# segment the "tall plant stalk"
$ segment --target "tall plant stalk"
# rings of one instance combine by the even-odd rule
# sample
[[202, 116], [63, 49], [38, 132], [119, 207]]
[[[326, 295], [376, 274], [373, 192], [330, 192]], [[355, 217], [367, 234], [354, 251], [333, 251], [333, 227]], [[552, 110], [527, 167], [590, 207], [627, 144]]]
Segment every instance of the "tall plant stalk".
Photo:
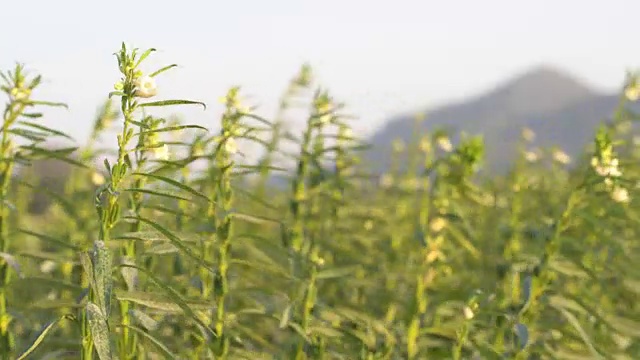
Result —
[[19, 156], [24, 160], [28, 160], [28, 151], [38, 151], [46, 155], [48, 152], [37, 147], [36, 144], [46, 139], [42, 137], [31, 137], [34, 145], [25, 148], [25, 154], [18, 155], [18, 147], [13, 138], [14, 134], [19, 134], [22, 129], [39, 128], [49, 134], [60, 133], [28, 120], [41, 117], [41, 113], [27, 113], [26, 109], [36, 105], [57, 106], [67, 106], [60, 103], [32, 100], [31, 96], [33, 91], [41, 82], [41, 76], [30, 77], [26, 73], [23, 65], [17, 64], [13, 71], [0, 72], [2, 84], [0, 89], [8, 95], [9, 100], [3, 114], [2, 132], [0, 146], [0, 304], [0, 356], [3, 360], [14, 358], [15, 344], [10, 328], [13, 318], [9, 310], [8, 288], [12, 279], [12, 271], [18, 268], [15, 258], [10, 254], [11, 246], [11, 229], [12, 223], [10, 210], [12, 207], [9, 192], [14, 172], [14, 166]]

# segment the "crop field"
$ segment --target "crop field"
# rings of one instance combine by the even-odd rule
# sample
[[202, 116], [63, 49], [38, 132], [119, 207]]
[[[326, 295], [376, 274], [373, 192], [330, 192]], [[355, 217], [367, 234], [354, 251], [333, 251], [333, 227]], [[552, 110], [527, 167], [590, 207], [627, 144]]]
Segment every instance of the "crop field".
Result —
[[[206, 101], [166, 98], [159, 79], [176, 65], [150, 70], [147, 61], [156, 51], [123, 46], [113, 55], [113, 67], [122, 73], [104, 93], [108, 100], [99, 107], [90, 138], [82, 145], [51, 147], [51, 143], [69, 142], [67, 134], [42, 124], [51, 108], [67, 105], [38, 97], [39, 75], [21, 64], [3, 71], [0, 79], [5, 102], [0, 148], [0, 359], [296, 359], [640, 359], [640, 212], [636, 206], [640, 177], [640, 137], [635, 133], [637, 116], [627, 106], [640, 97], [640, 86], [631, 74], [620, 93], [620, 104], [600, 126], [580, 157], [570, 157], [559, 147], [535, 149], [535, 133], [523, 128], [517, 159], [506, 173], [481, 172], [485, 165], [483, 137], [478, 135], [455, 136], [439, 128], [416, 134], [411, 142], [394, 142], [392, 166], [379, 174], [366, 162], [367, 141], [354, 134], [349, 108], [316, 81], [312, 69], [305, 65], [292, 77], [277, 114], [260, 114], [237, 87]], [[190, 124], [187, 119], [154, 115], [167, 109], [177, 114], [186, 107], [204, 107], [219, 100], [225, 107], [209, 128]], [[295, 112], [301, 131], [290, 130], [282, 120]], [[48, 170], [69, 169], [58, 183], [48, 178]], [[102, 149], [101, 142], [117, 144], [115, 148]], [[261, 156], [248, 161], [248, 150]]]

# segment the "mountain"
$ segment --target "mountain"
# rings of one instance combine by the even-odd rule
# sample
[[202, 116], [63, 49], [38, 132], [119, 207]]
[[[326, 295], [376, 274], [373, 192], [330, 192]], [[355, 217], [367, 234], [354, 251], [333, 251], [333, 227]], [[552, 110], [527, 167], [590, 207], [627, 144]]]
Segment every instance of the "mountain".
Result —
[[[485, 142], [487, 169], [498, 170], [506, 169], [515, 156], [516, 144], [524, 127], [532, 129], [536, 134], [535, 147], [559, 146], [570, 155], [574, 156], [579, 154], [591, 139], [597, 126], [611, 116], [618, 103], [618, 95], [604, 93], [591, 89], [575, 77], [551, 66], [539, 66], [498, 84], [488, 92], [462, 102], [447, 105], [425, 112], [426, 116], [418, 131], [432, 131], [442, 127], [450, 132], [454, 141], [458, 139], [461, 131], [471, 134], [483, 134]], [[390, 165], [391, 143], [397, 138], [409, 143], [415, 131], [415, 116], [406, 114], [392, 119], [367, 141], [373, 146], [366, 156], [368, 163], [377, 165], [373, 170], [382, 171]]]

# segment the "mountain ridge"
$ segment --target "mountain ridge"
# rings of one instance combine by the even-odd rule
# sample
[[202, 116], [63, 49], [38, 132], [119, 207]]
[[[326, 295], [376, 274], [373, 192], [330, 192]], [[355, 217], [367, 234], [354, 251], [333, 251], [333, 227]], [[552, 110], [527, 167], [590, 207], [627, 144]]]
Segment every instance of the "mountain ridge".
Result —
[[[507, 168], [514, 158], [516, 143], [523, 127], [529, 127], [537, 134], [536, 146], [548, 147], [554, 145], [559, 145], [570, 155], [574, 156], [586, 145], [598, 124], [612, 114], [618, 102], [618, 95], [604, 92], [596, 89], [581, 78], [563, 69], [546, 64], [541, 64], [530, 68], [506, 79], [496, 82], [494, 86], [483, 92], [464, 100], [446, 104], [425, 112], [425, 119], [420, 125], [419, 131], [431, 131], [437, 128], [443, 128], [453, 133], [452, 139], [458, 139], [460, 132], [483, 134], [485, 138], [487, 161], [490, 168], [500, 170]], [[378, 165], [373, 170], [377, 172], [384, 171], [390, 164], [391, 142], [397, 138], [406, 142], [410, 141], [415, 129], [415, 115], [405, 113], [392, 118], [367, 140], [373, 146], [365, 157], [369, 163]]]

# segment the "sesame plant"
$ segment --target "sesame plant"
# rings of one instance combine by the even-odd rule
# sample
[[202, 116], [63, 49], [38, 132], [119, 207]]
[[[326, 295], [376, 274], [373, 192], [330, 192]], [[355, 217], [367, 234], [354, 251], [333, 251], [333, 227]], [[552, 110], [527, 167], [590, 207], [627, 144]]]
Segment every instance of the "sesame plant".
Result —
[[[67, 106], [61, 103], [55, 103], [33, 99], [32, 92], [37, 88], [41, 81], [41, 76], [29, 76], [23, 65], [17, 64], [13, 70], [0, 73], [2, 84], [1, 89], [8, 97], [3, 116], [2, 138], [0, 144], [0, 152], [2, 159], [0, 166], [0, 297], [0, 356], [4, 359], [10, 359], [15, 353], [15, 338], [10, 328], [15, 320], [10, 309], [9, 290], [12, 279], [16, 274], [21, 275], [19, 263], [12, 254], [12, 235], [16, 217], [11, 211], [16, 206], [12, 204], [9, 194], [16, 164], [27, 162], [36, 158], [46, 156], [63, 158], [68, 149], [62, 149], [56, 152], [43, 149], [40, 145], [50, 136], [68, 136], [63, 133], [39, 124], [36, 120], [44, 115], [38, 112], [27, 112], [36, 106]], [[20, 145], [16, 142], [20, 139], [25, 139], [29, 144]]]
[[[0, 354], [2, 359], [493, 359], [636, 359], [640, 354], [640, 284], [638, 231], [640, 218], [635, 202], [639, 180], [640, 138], [634, 104], [640, 97], [638, 77], [630, 73], [610, 118], [603, 120], [583, 154], [568, 156], [560, 144], [546, 149], [537, 145], [538, 134], [523, 128], [517, 159], [506, 173], [485, 172], [484, 143], [479, 134], [457, 134], [455, 129], [430, 129], [427, 117], [417, 116], [414, 134], [408, 141], [397, 139], [392, 145], [391, 163], [379, 174], [364, 160], [368, 145], [355, 129], [347, 107], [322, 86], [309, 65], [303, 65], [287, 85], [273, 120], [245, 104], [245, 89], [232, 86], [222, 98], [223, 113], [210, 115], [206, 126], [193, 125], [177, 113], [163, 117], [155, 108], [182, 105], [203, 105], [200, 101], [164, 99], [161, 75], [176, 65], [149, 72], [146, 59], [156, 51], [131, 49], [124, 45], [115, 53], [120, 79], [98, 110], [90, 136], [81, 144], [38, 120], [49, 115], [32, 111], [34, 107], [63, 105], [33, 99], [41, 77], [30, 77], [21, 65], [2, 74], [2, 90], [7, 96], [0, 146]], [[51, 186], [50, 170], [38, 170], [46, 161], [69, 165], [59, 187]], [[54, 147], [50, 141], [64, 141], [74, 144]], [[115, 147], [100, 147], [111, 138]]]

